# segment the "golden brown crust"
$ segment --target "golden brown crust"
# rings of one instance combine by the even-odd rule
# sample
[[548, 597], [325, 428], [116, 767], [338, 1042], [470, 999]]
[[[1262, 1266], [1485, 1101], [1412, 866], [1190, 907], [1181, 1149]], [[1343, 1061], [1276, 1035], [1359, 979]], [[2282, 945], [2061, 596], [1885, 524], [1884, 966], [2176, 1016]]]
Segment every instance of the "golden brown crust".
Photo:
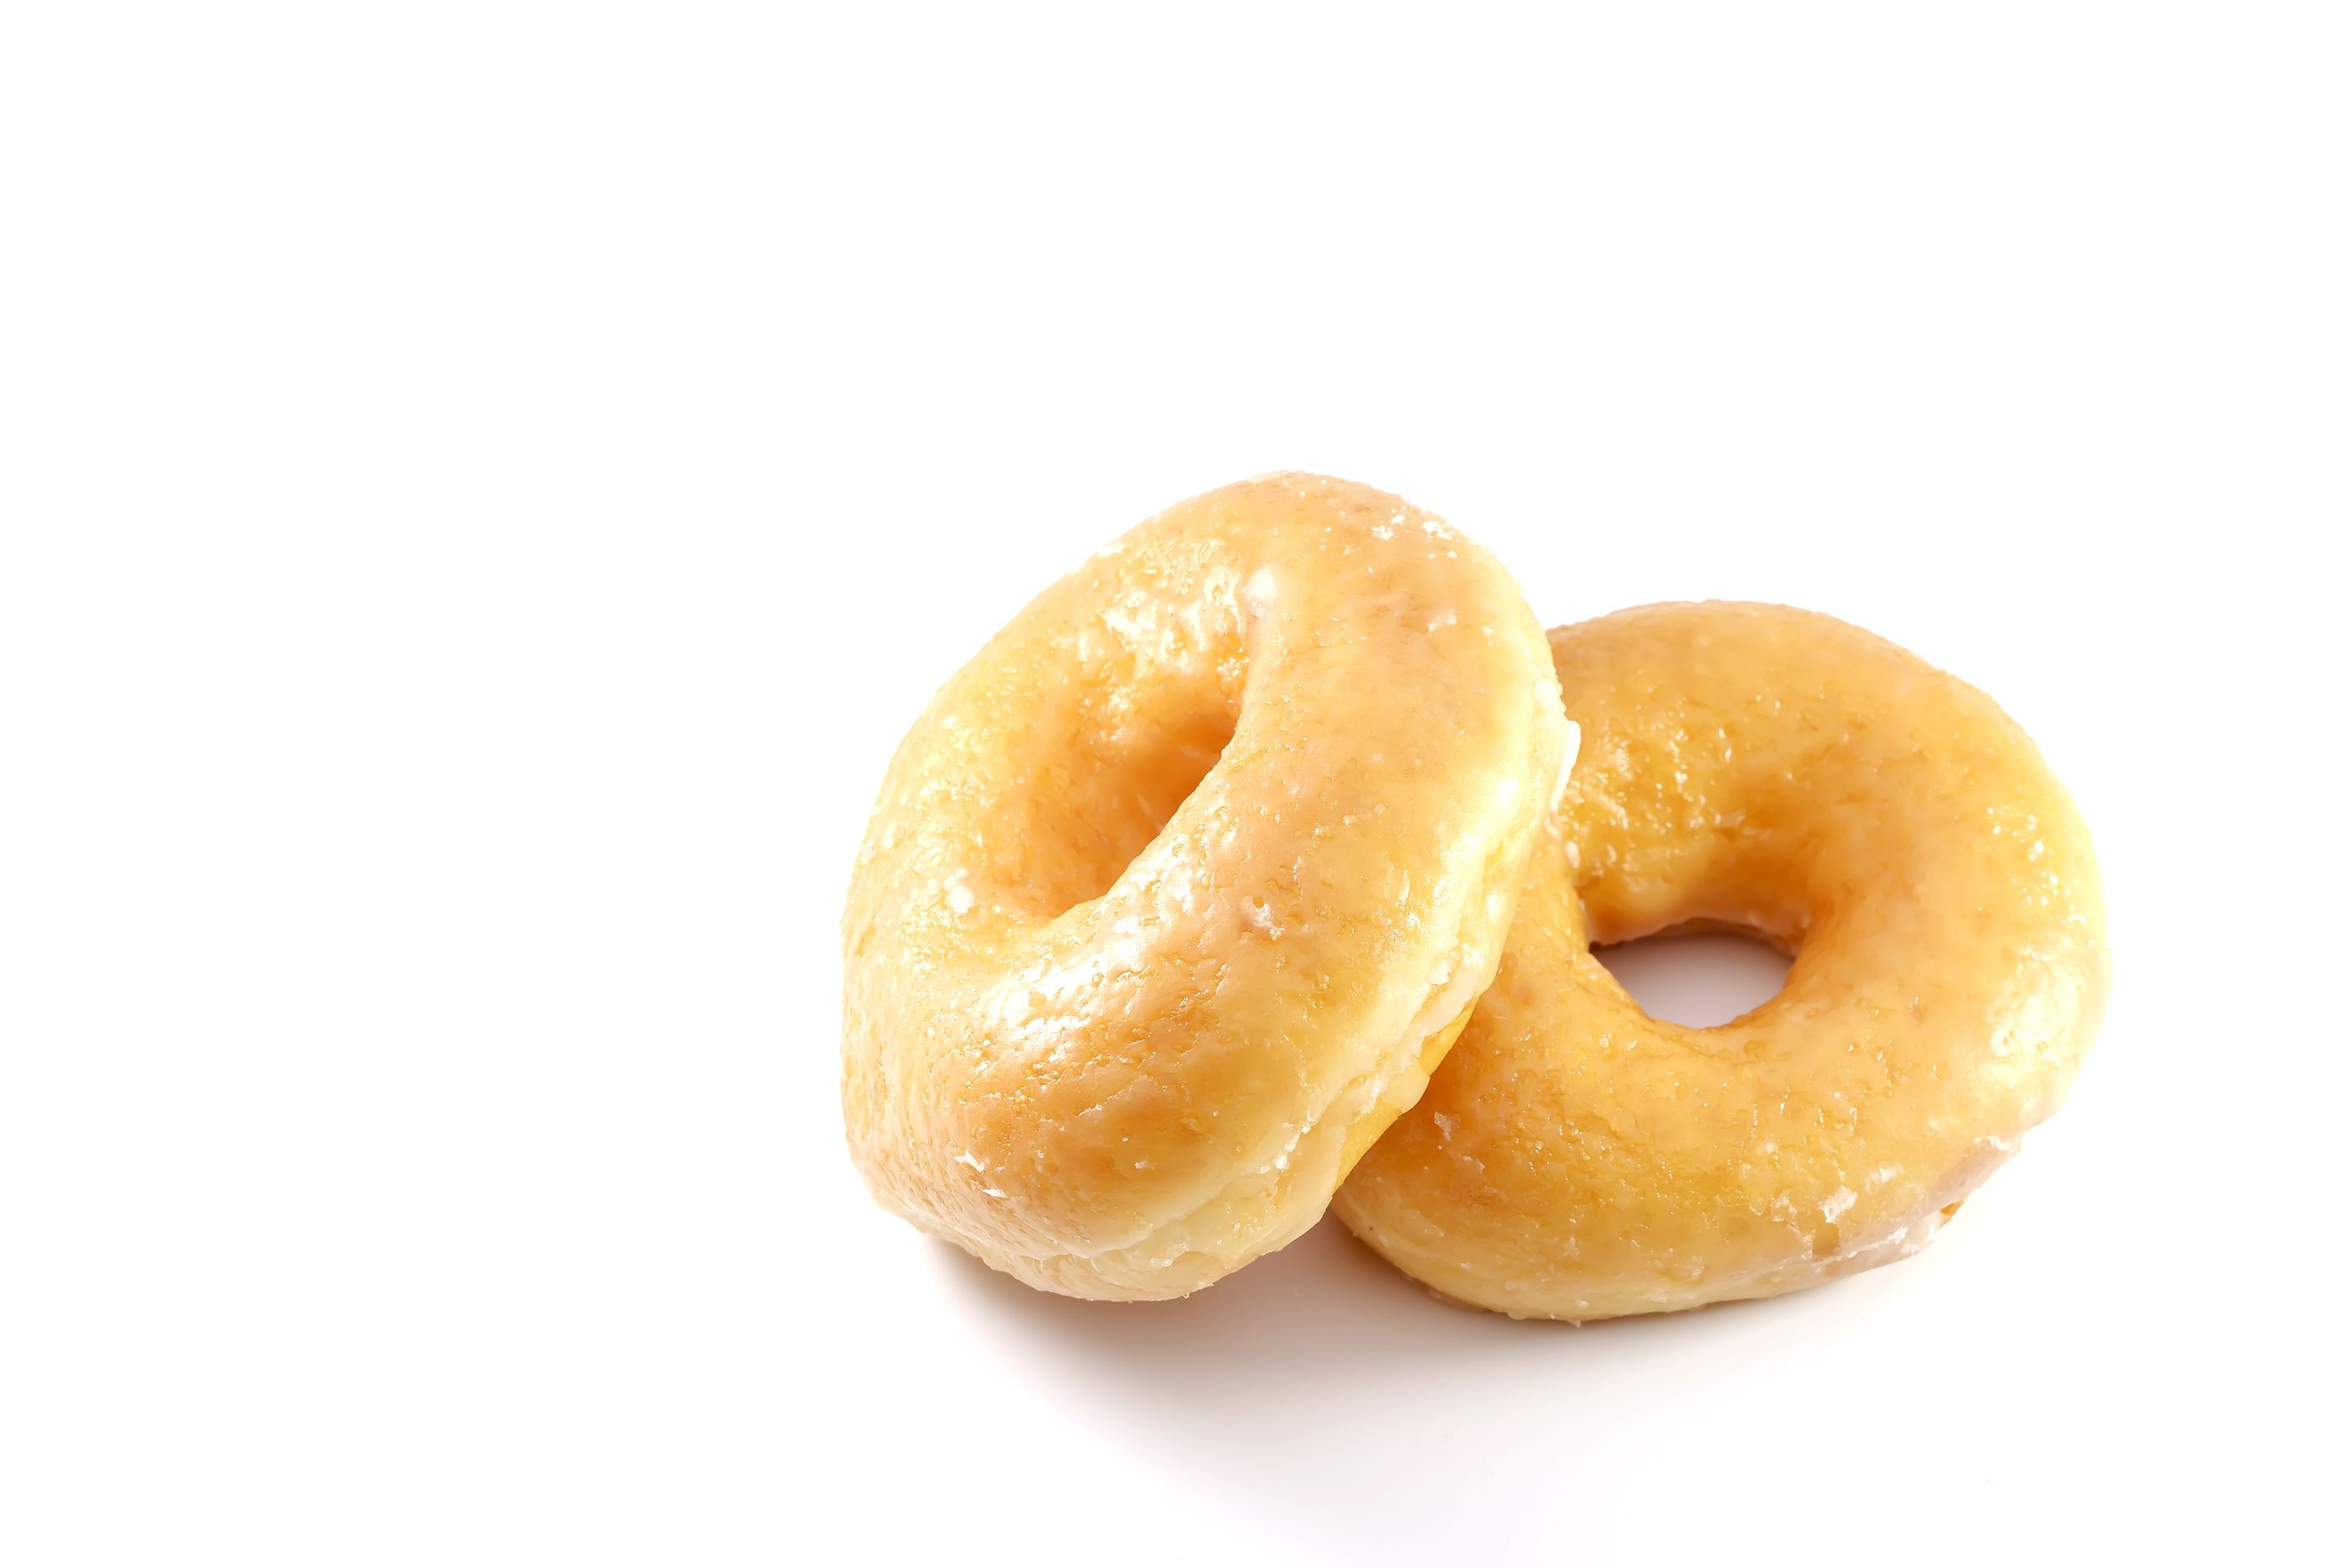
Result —
[[940, 691], [893, 760], [858, 859], [845, 918], [845, 1106], [852, 1151], [875, 1194], [906, 1217], [1033, 1284], [1075, 1295], [1139, 1300], [1185, 1294], [1311, 1226], [1355, 1155], [1418, 1094], [1444, 1040], [1492, 974], [1537, 829], [1559, 779], [1568, 732], [1541, 631], [1500, 566], [1439, 520], [1379, 491], [1313, 476], [1275, 476], [1201, 497], [1142, 525], [1039, 597]]
[[[1910, 1254], [2063, 1096], [2095, 1033], [2109, 980], [2099, 882], [2085, 827], [2028, 738], [1988, 697], [1890, 643], [1826, 616], [1777, 606], [1716, 603], [1646, 606], [1552, 632], [1553, 653], [1583, 748], [1533, 866], [1498, 976], [1423, 1098], [1362, 1160], [1335, 1204], [1348, 1225], [1399, 1266], [1447, 1296], [1521, 1316], [1591, 1319], [1779, 1293]], [[1588, 950], [1696, 920], [1754, 929], [1797, 953], [1781, 994], [1730, 1025], [1698, 1030], [1649, 1019]]]

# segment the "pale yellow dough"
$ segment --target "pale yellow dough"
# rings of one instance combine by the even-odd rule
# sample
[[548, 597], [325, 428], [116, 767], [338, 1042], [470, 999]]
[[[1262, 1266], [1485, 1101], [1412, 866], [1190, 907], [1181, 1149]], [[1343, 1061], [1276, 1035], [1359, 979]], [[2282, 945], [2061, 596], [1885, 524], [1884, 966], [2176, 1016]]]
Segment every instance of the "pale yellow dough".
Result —
[[914, 1222], [1034, 1286], [1092, 1299], [1157, 1299], [1193, 1291], [1311, 1228], [1354, 1158], [1413, 1100], [1496, 966], [1535, 836], [1562, 777], [1570, 734], [1542, 632], [1504, 570], [1455, 530], [1392, 497], [1338, 480], [1286, 474], [1215, 491], [1144, 523], [1040, 596], [940, 691], [893, 760], [858, 857], [845, 918], [844, 1102], [852, 1154], [876, 1196]]
[[[1587, 1320], [1777, 1294], [1909, 1255], [2064, 1096], [2097, 1030], [2110, 973], [2098, 877], [2083, 821], [2025, 735], [1985, 695], [1881, 639], [1823, 615], [1769, 605], [1707, 603], [1638, 608], [1550, 633], [1569, 714], [1582, 729], [1582, 753], [1533, 864], [1498, 976], [1420, 1103], [1363, 1158], [1335, 1204], [1350, 1228], [1394, 1263], [1447, 1297], [1518, 1316]], [[1588, 948], [1695, 923], [1760, 932], [1796, 955], [1780, 995], [1720, 1029], [1675, 1027], [1645, 1017]]]

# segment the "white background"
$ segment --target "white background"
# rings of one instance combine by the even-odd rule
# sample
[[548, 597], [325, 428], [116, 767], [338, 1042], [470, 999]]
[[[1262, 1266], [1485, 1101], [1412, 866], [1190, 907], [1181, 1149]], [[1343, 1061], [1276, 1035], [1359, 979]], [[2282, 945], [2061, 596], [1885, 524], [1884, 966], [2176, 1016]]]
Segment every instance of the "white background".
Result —
[[[0, 19], [0, 1547], [7, 1563], [2026, 1562], [2173, 1547], [2268, 1563], [2340, 1552], [2345, 1068], [2342, 535], [2352, 516], [2352, 49], [2335, 5], [1622, 6], [1628, 16], [1257, 8], [30, 5]], [[2120, 987], [2077, 1098], [1917, 1260], [1781, 1302], [1573, 1331], [1442, 1309], [1330, 1228], [1186, 1303], [1114, 1309], [1033, 1296], [882, 1214], [852, 1175], [838, 1125], [835, 923], [856, 836], [890, 748], [932, 688], [1035, 591], [1139, 517], [1223, 481], [1289, 465], [1364, 478], [1440, 511], [1503, 556], [1549, 622], [1666, 597], [1782, 599], [1862, 622], [1991, 690], [2039, 739], [2094, 823], [2110, 887]]]

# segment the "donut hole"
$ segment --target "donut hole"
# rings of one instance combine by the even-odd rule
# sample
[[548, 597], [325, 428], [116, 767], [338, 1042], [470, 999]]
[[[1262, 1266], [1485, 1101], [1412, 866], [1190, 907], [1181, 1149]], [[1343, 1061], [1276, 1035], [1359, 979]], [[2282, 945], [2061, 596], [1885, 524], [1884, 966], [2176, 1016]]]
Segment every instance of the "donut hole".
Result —
[[1790, 956], [1759, 935], [1745, 930], [1708, 929], [1666, 932], [1591, 950], [1645, 1014], [1658, 1021], [1691, 1028], [1715, 1028], [1732, 1021], [1770, 1000], [1781, 988], [1791, 963]]
[[1105, 894], [1160, 834], [1215, 767], [1236, 731], [1237, 710], [1211, 694], [1205, 699], [1175, 706], [1141, 721], [1097, 734], [1061, 767], [1062, 778], [1044, 794], [1045, 820], [1039, 821], [1029, 890], [1044, 916], [1054, 917]]

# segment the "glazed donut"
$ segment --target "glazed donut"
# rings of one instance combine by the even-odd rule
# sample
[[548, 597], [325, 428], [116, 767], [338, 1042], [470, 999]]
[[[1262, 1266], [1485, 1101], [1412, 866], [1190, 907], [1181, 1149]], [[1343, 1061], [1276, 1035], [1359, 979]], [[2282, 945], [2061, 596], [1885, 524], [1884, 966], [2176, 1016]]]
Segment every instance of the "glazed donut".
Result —
[[[2109, 981], [2100, 884], [2084, 822], [2029, 739], [1988, 697], [1891, 643], [1822, 614], [1762, 604], [1706, 603], [1637, 608], [1550, 633], [1566, 703], [1582, 735], [1581, 757], [1535, 859], [1497, 977], [1420, 1103], [1372, 1149], [1338, 1196], [1336, 1209], [1361, 1239], [1441, 1295], [1515, 1316], [1588, 1320], [1778, 1294], [1910, 1255], [2063, 1097], [2095, 1033]], [[1685, 1029], [1643, 1015], [1589, 948], [1691, 925], [1757, 932], [1795, 956], [1780, 995], [1719, 1029]]]
[[1220, 489], [1145, 522], [1036, 599], [938, 693], [893, 759], [858, 854], [845, 915], [844, 1106], [854, 1160], [883, 1204], [1032, 1286], [1096, 1299], [1160, 1299], [1193, 1291], [1311, 1228], [1352, 1161], [1414, 1098], [1494, 971], [1535, 837], [1564, 779], [1569, 732], [1542, 631], [1501, 566], [1437, 518], [1380, 492], [1333, 479], [1286, 474]]

